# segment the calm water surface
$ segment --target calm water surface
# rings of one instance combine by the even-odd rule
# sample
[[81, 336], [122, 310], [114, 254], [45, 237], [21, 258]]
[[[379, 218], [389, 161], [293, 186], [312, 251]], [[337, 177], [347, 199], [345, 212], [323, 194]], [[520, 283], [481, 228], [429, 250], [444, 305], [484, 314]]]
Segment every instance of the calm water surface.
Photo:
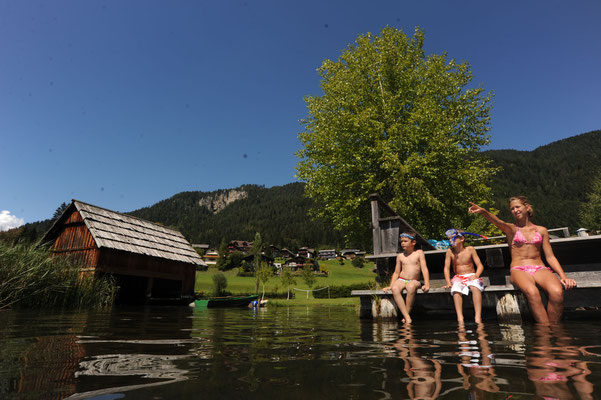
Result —
[[191, 310], [184, 307], [122, 308], [103, 313], [48, 314], [10, 311], [0, 312], [0, 398], [5, 399], [297, 399], [458, 399], [601, 398], [601, 321], [568, 321], [552, 328], [533, 325], [468, 324], [461, 330], [453, 320], [416, 321], [410, 328], [397, 323], [378, 323], [360, 320], [352, 307], [270, 307], [259, 309], [219, 309]]

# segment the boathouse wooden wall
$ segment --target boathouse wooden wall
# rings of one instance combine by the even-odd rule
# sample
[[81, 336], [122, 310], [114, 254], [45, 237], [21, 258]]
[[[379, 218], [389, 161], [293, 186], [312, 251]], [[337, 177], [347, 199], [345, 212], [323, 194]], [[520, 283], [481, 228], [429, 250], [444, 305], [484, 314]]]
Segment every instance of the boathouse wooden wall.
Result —
[[82, 267], [82, 273], [98, 273], [146, 278], [150, 280], [147, 287], [147, 296], [151, 294], [154, 279], [162, 279], [181, 282], [181, 296], [192, 296], [194, 292], [196, 266], [192, 264], [113, 249], [107, 248], [99, 248], [79, 212], [73, 207], [70, 215], [66, 215], [52, 246], [52, 250], [55, 255], [65, 256]]
[[194, 290], [196, 267], [190, 264], [169, 260], [152, 257], [110, 249], [102, 249], [99, 261], [95, 268], [96, 272], [108, 273], [122, 275], [162, 279], [174, 280], [182, 282], [182, 295], [192, 295]]
[[90, 232], [87, 228], [79, 212], [75, 210], [68, 217], [63, 226], [52, 247], [53, 253], [59, 255], [65, 255], [78, 264], [83, 266], [84, 270], [93, 270], [98, 264], [100, 252]]

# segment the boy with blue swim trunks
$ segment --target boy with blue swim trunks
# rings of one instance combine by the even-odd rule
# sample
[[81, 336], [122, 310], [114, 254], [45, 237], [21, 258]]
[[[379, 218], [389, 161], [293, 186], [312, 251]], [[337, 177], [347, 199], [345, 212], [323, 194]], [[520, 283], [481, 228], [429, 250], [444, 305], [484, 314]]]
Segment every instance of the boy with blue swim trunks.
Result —
[[[383, 289], [384, 292], [392, 291], [394, 299], [403, 317], [403, 323], [412, 323], [410, 312], [412, 308], [417, 290], [421, 285], [421, 289], [426, 293], [429, 289], [429, 272], [426, 264], [424, 251], [415, 249], [416, 242], [415, 238], [416, 232], [405, 232], [400, 235], [400, 242], [403, 253], [398, 254], [396, 258], [396, 266], [389, 286]], [[402, 293], [403, 289], [407, 291], [406, 302], [403, 298]], [[420, 282], [420, 275], [423, 276], [424, 284], [423, 287]]]
[[[468, 296], [471, 290], [475, 316], [475, 323], [481, 323], [482, 295], [484, 288], [483, 280], [480, 277], [483, 271], [483, 265], [480, 260], [474, 247], [470, 246], [464, 246], [465, 239], [464, 234], [473, 234], [459, 231], [455, 229], [450, 229], [447, 232], [451, 246], [446, 252], [444, 270], [444, 274], [446, 282], [445, 288], [451, 288], [451, 293], [453, 297], [458, 322], [462, 323], [464, 321], [463, 310], [463, 300], [462, 296]], [[450, 275], [451, 265], [455, 274], [451, 280]]]

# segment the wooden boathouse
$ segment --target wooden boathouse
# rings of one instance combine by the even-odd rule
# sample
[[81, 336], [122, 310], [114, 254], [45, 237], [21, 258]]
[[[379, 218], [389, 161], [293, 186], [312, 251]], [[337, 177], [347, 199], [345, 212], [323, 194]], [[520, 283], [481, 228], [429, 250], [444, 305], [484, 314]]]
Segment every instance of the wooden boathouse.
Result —
[[50, 243], [54, 254], [67, 256], [83, 267], [82, 273], [109, 274], [115, 277], [119, 287], [118, 300], [122, 302], [144, 302], [150, 299], [185, 299], [193, 297], [194, 290], [196, 266], [202, 263], [202, 259], [180, 232], [142, 219], [112, 211], [76, 200], [73, 200], [42, 239], [42, 243]]
[[[585, 315], [598, 314], [601, 310], [601, 236], [570, 237], [567, 228], [552, 230], [564, 233], [564, 238], [550, 238], [553, 250], [567, 276], [577, 281], [578, 287], [565, 293], [564, 304], [566, 313]], [[474, 246], [484, 266], [482, 277], [486, 285], [483, 295], [483, 315], [496, 315], [498, 319], [508, 321], [530, 319], [527, 302], [523, 294], [509, 282], [509, 268], [511, 261], [510, 250], [506, 242], [501, 244], [486, 244]], [[415, 230], [386, 203], [376, 194], [370, 195], [374, 254], [367, 257], [375, 262], [380, 283], [387, 285], [395, 268], [396, 256], [400, 249], [399, 234], [408, 229]], [[443, 271], [446, 250], [437, 250], [417, 232], [416, 243], [424, 251], [430, 275], [430, 290], [427, 294], [418, 289], [415, 312], [450, 315], [454, 317], [455, 313], [450, 289], [444, 288], [445, 283]], [[360, 297], [361, 302], [360, 316], [368, 318], [397, 318], [398, 311], [390, 293], [385, 293], [381, 290], [354, 290], [351, 295]], [[466, 306], [471, 303], [471, 295], [466, 300]]]

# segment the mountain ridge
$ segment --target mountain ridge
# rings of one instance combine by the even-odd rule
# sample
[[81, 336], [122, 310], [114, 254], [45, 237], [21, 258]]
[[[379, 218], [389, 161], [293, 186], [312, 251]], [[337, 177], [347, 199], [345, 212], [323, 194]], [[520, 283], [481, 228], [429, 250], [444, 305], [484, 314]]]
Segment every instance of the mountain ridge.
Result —
[[[341, 248], [345, 246], [342, 233], [334, 231], [325, 221], [312, 221], [308, 214], [313, 201], [303, 196], [304, 182], [294, 182], [269, 188], [250, 184], [228, 189], [219, 189], [211, 192], [193, 191], [180, 192], [155, 204], [126, 213], [178, 229], [193, 243], [207, 243], [216, 248], [223, 237], [228, 240], [253, 240], [255, 232], [260, 232], [264, 242], [284, 247], [297, 248], [301, 246], [319, 247], [324, 246]], [[492, 206], [500, 210], [500, 218], [511, 220], [506, 201], [510, 196], [525, 195], [530, 199], [536, 212], [534, 222], [551, 228], [567, 226], [573, 231], [579, 227], [578, 211], [591, 187], [593, 177], [601, 171], [601, 130], [596, 130], [556, 141], [530, 150], [485, 150], [480, 153], [503, 168], [492, 180]], [[32, 239], [41, 237], [52, 223], [50, 219], [21, 227], [21, 237]], [[371, 248], [371, 235], [367, 226], [363, 243], [347, 244]]]

